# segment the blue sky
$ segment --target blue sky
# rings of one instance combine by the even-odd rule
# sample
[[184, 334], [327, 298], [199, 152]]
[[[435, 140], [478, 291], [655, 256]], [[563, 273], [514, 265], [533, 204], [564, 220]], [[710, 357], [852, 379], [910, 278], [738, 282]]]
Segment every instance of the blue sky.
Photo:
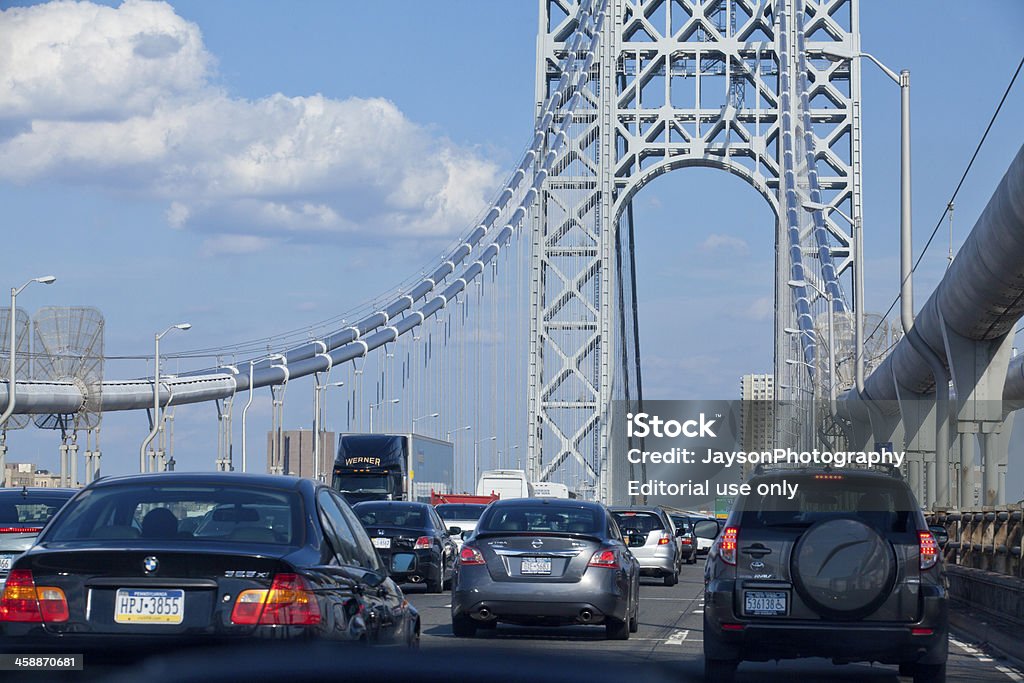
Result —
[[[17, 77], [0, 88], [0, 189], [6, 240], [2, 287], [51, 271], [59, 283], [26, 291], [18, 302], [30, 312], [47, 305], [91, 305], [104, 311], [108, 355], [148, 355], [154, 332], [182, 319], [194, 324], [187, 335], [166, 338], [165, 351], [174, 352], [259, 338], [342, 314], [418, 271], [463, 231], [520, 154], [532, 130], [537, 2], [368, 2], [173, 1], [169, 3], [81, 4], [0, 3], [0, 67]], [[759, 194], [731, 175], [691, 168], [659, 178], [636, 199], [641, 329], [649, 394], [655, 398], [736, 397], [740, 374], [771, 368], [772, 217]], [[1014, 1], [863, 0], [862, 45], [893, 68], [912, 70], [915, 246], [919, 251], [939, 217], [1021, 55], [1024, 4]], [[882, 73], [864, 65], [865, 239], [869, 309], [885, 311], [896, 292], [898, 280], [898, 90]], [[1017, 84], [955, 205], [954, 243], [963, 239], [1022, 140], [1024, 86]], [[106, 471], [130, 471], [146, 425], [143, 415], [109, 415], [103, 426]], [[182, 467], [207, 468], [215, 448], [212, 407], [181, 414], [191, 448], [178, 454]], [[55, 435], [31, 430], [10, 435], [11, 458], [56, 465]], [[917, 304], [923, 303], [944, 268], [948, 243], [944, 226], [916, 278]], [[110, 361], [108, 377], [147, 375], [141, 361]], [[308, 419], [296, 408], [286, 415], [287, 427], [306, 425]], [[61, 41], [69, 49], [58, 63], [46, 46]]]

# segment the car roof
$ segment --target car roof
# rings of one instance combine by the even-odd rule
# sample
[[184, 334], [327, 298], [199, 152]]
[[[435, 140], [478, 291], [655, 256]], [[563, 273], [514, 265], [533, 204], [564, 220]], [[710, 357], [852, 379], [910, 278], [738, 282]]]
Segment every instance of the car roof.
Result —
[[875, 479], [885, 481], [903, 482], [902, 476], [894, 476], [890, 470], [858, 468], [805, 467], [807, 468], [779, 468], [767, 470], [751, 475], [750, 481], [769, 478], [773, 479], [781, 477], [793, 476], [836, 475], [853, 478]]
[[9, 497], [33, 498], [42, 497], [62, 497], [70, 499], [81, 489], [63, 488], [37, 487], [9, 487], [7, 488], [0, 488], [0, 496]]
[[657, 506], [610, 506], [609, 511], [613, 513], [630, 512], [642, 512], [663, 515], [668, 515], [669, 513], [665, 510]]
[[489, 507], [535, 507], [539, 505], [548, 506], [566, 509], [584, 509], [605, 511], [605, 507], [599, 503], [588, 501], [581, 501], [577, 499], [549, 498], [515, 498], [511, 499], [500, 499], [491, 503]]
[[222, 484], [247, 485], [283, 489], [296, 489], [316, 486], [317, 482], [289, 475], [275, 475], [256, 473], [226, 472], [161, 472], [104, 477], [90, 484], [88, 488], [101, 488], [128, 484], [141, 485], [174, 485], [197, 484], [205, 485]]
[[420, 507], [432, 507], [427, 503], [416, 501], [402, 501], [370, 500], [356, 502], [353, 507], [367, 505], [401, 506]]

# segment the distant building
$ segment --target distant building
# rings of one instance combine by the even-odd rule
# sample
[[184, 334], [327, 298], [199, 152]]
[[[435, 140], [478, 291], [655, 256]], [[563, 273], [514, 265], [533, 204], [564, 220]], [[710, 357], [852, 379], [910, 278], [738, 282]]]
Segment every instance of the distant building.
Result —
[[[273, 474], [285, 474], [308, 478], [312, 478], [317, 474], [313, 454], [313, 430], [285, 430], [283, 434], [283, 448], [280, 454], [275, 454], [275, 433], [271, 431], [267, 433], [267, 472]], [[320, 443], [320, 466], [318, 471], [322, 481], [329, 481], [333, 469], [335, 445], [335, 432], [321, 432]]]
[[[759, 451], [772, 450], [774, 446], [774, 406], [775, 394], [774, 376], [770, 374], [748, 374], [741, 377], [741, 407], [742, 451]], [[748, 479], [751, 468], [745, 465], [742, 480]]]
[[59, 474], [52, 474], [47, 470], [37, 469], [34, 463], [6, 463], [3, 481], [4, 487], [34, 487], [55, 488], [61, 486]]

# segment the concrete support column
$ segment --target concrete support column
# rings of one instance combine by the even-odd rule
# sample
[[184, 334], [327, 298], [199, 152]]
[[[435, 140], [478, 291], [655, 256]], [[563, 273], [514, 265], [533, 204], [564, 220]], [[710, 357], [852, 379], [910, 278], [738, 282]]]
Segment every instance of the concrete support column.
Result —
[[959, 493], [961, 510], [969, 509], [974, 506], [974, 489], [975, 485], [974, 472], [974, 434], [969, 432], [961, 432], [958, 439], [959, 443], [960, 466], [960, 488]]

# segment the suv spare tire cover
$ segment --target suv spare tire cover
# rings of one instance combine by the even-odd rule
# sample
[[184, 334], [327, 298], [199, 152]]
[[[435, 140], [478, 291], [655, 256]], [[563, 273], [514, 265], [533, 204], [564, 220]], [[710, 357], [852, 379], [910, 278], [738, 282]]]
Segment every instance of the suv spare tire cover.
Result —
[[893, 548], [874, 529], [855, 519], [831, 519], [817, 522], [804, 533], [795, 546], [792, 558], [792, 575], [798, 593], [810, 607], [822, 616], [841, 619], [858, 619], [872, 613], [884, 602], [891, 592], [895, 581], [896, 563]]

